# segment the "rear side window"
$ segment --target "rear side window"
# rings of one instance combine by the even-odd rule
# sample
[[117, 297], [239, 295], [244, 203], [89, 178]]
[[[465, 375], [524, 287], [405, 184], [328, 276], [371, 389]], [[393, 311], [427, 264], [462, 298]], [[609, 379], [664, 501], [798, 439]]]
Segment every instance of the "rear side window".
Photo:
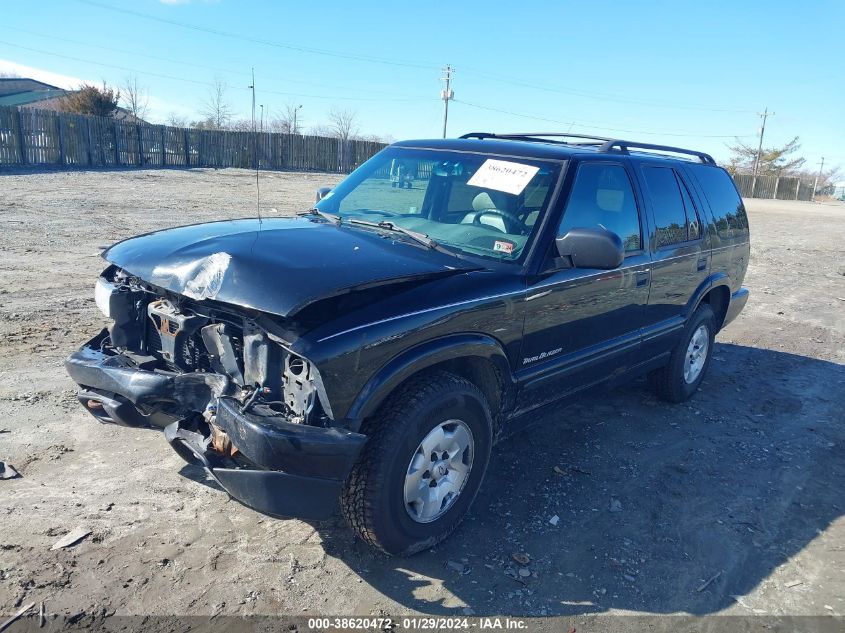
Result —
[[626, 252], [641, 250], [641, 234], [639, 217], [631, 183], [626, 171], [621, 165], [598, 163], [583, 163], [579, 167], [559, 230], [557, 235], [562, 235], [574, 228], [591, 228], [600, 227], [616, 233], [622, 240]]
[[748, 234], [748, 220], [744, 206], [735, 186], [728, 173], [721, 168], [706, 166], [694, 165], [690, 167], [699, 183], [709, 203], [716, 223], [717, 231], [720, 237], [742, 236]]
[[657, 248], [696, 239], [699, 235], [699, 227], [694, 207], [684, 184], [680, 182], [673, 168], [661, 167], [643, 166], [643, 172], [652, 205], [656, 229]]
[[675, 175], [678, 181], [686, 213], [688, 226], [689, 240], [696, 240], [700, 235], [700, 223], [697, 212], [686, 185], [676, 171]]

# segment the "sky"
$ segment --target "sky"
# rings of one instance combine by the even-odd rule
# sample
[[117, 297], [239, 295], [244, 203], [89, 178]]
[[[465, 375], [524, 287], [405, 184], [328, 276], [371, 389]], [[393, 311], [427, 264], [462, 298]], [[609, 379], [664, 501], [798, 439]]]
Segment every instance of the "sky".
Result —
[[536, 1], [384, 2], [323, 0], [312, 2], [221, 0], [0, 0], [0, 72], [13, 72], [70, 88], [83, 81], [119, 85], [132, 73], [149, 92], [149, 121], [164, 122], [170, 113], [197, 120], [216, 79], [228, 84], [227, 97], [239, 118], [251, 117], [251, 68], [255, 73], [256, 101], [268, 119], [288, 105], [301, 106], [298, 119], [306, 129], [326, 123], [331, 108], [354, 111], [362, 133], [402, 138], [436, 138], [442, 135], [444, 102], [440, 98], [444, 65], [452, 65], [454, 98], [449, 105], [448, 136], [474, 131], [574, 132], [696, 148], [725, 160], [736, 137], [756, 147], [763, 108], [776, 112], [766, 123], [765, 147], [778, 146], [799, 135], [808, 169], [839, 164], [845, 172], [845, 0], [786, 1]]

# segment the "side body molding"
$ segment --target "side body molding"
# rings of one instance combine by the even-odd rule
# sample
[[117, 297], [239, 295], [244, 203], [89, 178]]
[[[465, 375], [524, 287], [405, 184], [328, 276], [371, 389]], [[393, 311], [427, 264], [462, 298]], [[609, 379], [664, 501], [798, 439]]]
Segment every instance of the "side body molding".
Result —
[[422, 370], [447, 361], [469, 358], [479, 358], [493, 362], [503, 384], [503, 390], [501, 402], [503, 410], [507, 410], [515, 397], [516, 383], [511, 370], [508, 358], [501, 344], [495, 338], [479, 333], [461, 333], [434, 339], [411, 348], [391, 360], [375, 373], [357, 395], [346, 416], [351, 430], [358, 430], [363, 420], [374, 413], [389, 394], [406, 379]]

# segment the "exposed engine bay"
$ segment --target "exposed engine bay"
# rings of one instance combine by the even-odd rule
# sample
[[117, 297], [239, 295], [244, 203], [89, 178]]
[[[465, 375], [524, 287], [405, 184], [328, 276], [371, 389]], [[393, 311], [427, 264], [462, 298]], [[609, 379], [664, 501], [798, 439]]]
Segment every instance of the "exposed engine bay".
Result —
[[[331, 421], [328, 408], [318, 394], [322, 387], [319, 374], [309, 361], [291, 352], [280, 337], [270, 333], [256, 323], [257, 318], [226, 306], [208, 304], [155, 287], [112, 265], [99, 279], [95, 291], [95, 299], [100, 310], [113, 321], [108, 330], [108, 338], [101, 342], [101, 351], [117, 353], [139, 369], [174, 374], [200, 374], [225, 376], [228, 383], [217, 396], [226, 394], [240, 402], [243, 411], [253, 411], [261, 415], [283, 417], [285, 421], [327, 427]], [[198, 411], [212, 426], [216, 400], [211, 397], [204, 411]]]

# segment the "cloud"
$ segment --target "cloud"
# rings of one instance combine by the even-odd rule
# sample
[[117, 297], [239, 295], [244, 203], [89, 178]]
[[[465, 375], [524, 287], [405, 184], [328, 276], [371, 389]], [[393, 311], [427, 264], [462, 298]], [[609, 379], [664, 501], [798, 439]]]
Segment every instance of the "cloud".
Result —
[[162, 4], [168, 5], [187, 4], [191, 1], [189, 0], [160, 0], [158, 1]]
[[31, 78], [40, 81], [62, 88], [69, 89], [76, 88], [83, 83], [98, 84], [99, 82], [88, 80], [73, 76], [65, 75], [29, 66], [8, 60], [0, 59], [0, 73], [13, 73], [26, 78]]

